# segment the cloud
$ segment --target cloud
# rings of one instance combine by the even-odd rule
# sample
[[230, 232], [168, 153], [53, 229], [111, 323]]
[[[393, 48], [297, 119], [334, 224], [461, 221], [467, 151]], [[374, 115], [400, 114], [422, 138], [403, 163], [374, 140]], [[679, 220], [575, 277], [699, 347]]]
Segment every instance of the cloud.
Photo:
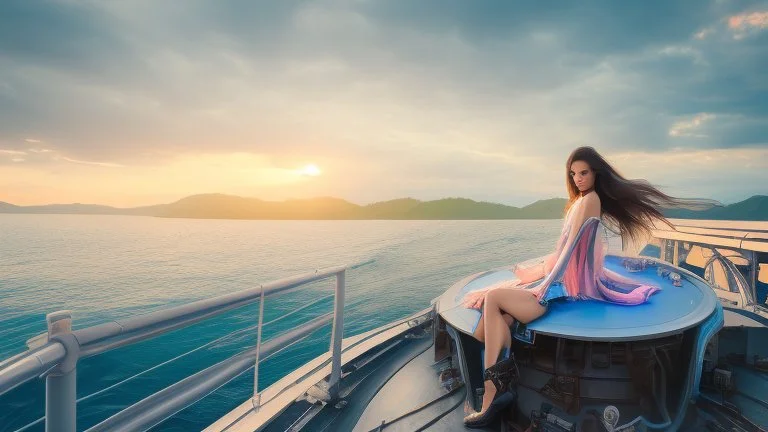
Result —
[[715, 114], [701, 113], [696, 115], [691, 119], [674, 123], [669, 130], [669, 135], [675, 137], [692, 137], [707, 138], [705, 134], [696, 133], [696, 130], [700, 128], [704, 123], [716, 118]]
[[0, 149], [0, 154], [17, 155], [25, 155], [26, 153], [27, 152], [14, 150]]
[[56, 159], [58, 159], [66, 161], [71, 163], [87, 165], [106, 167], [122, 167], [123, 165], [113, 163], [78, 160], [66, 157], [60, 157]]
[[[590, 0], [578, 3], [435, 0], [346, 1], [136, 1], [128, 3], [81, 0], [38, 2], [11, 0], [0, 5], [0, 143], [41, 138], [60, 156], [59, 163], [111, 167], [161, 167], [196, 154], [251, 154], [281, 166], [299, 166], [297, 161], [317, 161], [324, 174], [306, 192], [332, 194], [342, 191], [363, 201], [399, 194], [434, 196], [456, 191], [501, 201], [537, 188], [529, 179], [551, 179], [553, 194], [562, 189], [560, 167], [572, 148], [587, 143], [610, 155], [639, 149], [656, 156], [678, 151], [733, 151], [768, 146], [768, 57], [759, 3], [686, 0], [633, 3]], [[351, 186], [333, 175], [331, 166], [343, 170], [362, 167], [379, 174]], [[739, 183], [725, 182], [732, 194], [741, 194]], [[51, 152], [29, 164], [55, 161]], [[734, 40], [737, 31], [753, 36]], [[671, 175], [683, 176], [684, 166]]]
[[716, 31], [712, 28], [705, 28], [695, 33], [693, 37], [698, 40], [702, 40], [706, 39], [709, 35], [713, 34]]
[[23, 140], [28, 143], [41, 143], [41, 141], [36, 139], [25, 138], [27, 139]]
[[[732, 149], [676, 149], [657, 154], [653, 154], [640, 151], [631, 151], [619, 154], [612, 154], [610, 159], [629, 177], [638, 178], [649, 178], [652, 183], [671, 195], [687, 197], [714, 197], [727, 204], [758, 194], [766, 195], [764, 184], [768, 184], [768, 147], [759, 147]], [[738, 185], [741, 189], [741, 194], [734, 194], [732, 190], [733, 185]]]
[[751, 12], [742, 12], [726, 16], [707, 26], [697, 31], [693, 34], [693, 38], [700, 41], [706, 40], [718, 35], [728, 35], [734, 40], [741, 40], [750, 35], [756, 35], [768, 28], [768, 11], [753, 11]]
[[[12, 162], [28, 162], [42, 166], [49, 166], [61, 161], [68, 163], [98, 167], [108, 167], [110, 168], [123, 167], [123, 165], [115, 163], [75, 159], [64, 155], [56, 150], [44, 148], [30, 148], [25, 150], [20, 150], [0, 149], [0, 155], [7, 155], [12, 156], [8, 159]], [[1, 164], [3, 159], [0, 159]]]
[[768, 11], [759, 12], [743, 13], [729, 17], [728, 22], [728, 27], [735, 32], [735, 36], [743, 37], [748, 31], [768, 29]]

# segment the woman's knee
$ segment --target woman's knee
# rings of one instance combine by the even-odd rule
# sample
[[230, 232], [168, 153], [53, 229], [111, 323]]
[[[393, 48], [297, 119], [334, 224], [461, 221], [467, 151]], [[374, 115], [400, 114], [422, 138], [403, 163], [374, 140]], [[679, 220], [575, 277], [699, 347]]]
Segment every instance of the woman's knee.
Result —
[[489, 304], [496, 305], [498, 304], [501, 297], [503, 296], [504, 292], [501, 290], [492, 290], [487, 293], [486, 297], [485, 302]]
[[528, 293], [517, 290], [498, 290], [500, 291], [490, 293], [486, 300], [489, 304], [489, 308], [502, 312], [502, 314], [509, 315], [514, 319], [526, 324], [546, 312], [546, 308], [539, 304], [535, 297]]

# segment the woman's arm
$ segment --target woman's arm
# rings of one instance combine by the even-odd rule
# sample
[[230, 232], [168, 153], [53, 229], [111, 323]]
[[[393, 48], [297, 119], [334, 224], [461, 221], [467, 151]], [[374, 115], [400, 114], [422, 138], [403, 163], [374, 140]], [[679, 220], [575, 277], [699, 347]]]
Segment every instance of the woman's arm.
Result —
[[600, 218], [601, 208], [600, 199], [596, 193], [591, 193], [584, 197], [580, 205], [572, 216], [569, 223], [567, 239], [563, 247], [559, 249], [558, 257], [553, 264], [553, 268], [562, 257], [562, 255], [568, 251], [576, 240], [577, 235], [584, 224], [589, 218], [596, 217]]
[[533, 266], [524, 268], [515, 267], [514, 272], [520, 280], [520, 284], [526, 284], [543, 278], [553, 270], [562, 253], [570, 247], [584, 222], [591, 217], [600, 217], [600, 201], [597, 194], [589, 194], [583, 198], [584, 202], [582, 202], [567, 222], [571, 225], [567, 229], [568, 234], [564, 244], [559, 241], [555, 252], [548, 255], [544, 258], [542, 262]]
[[[595, 217], [599, 218], [601, 214], [601, 206], [599, 196], [595, 193], [591, 193], [583, 198], [583, 201], [570, 220], [570, 225], [568, 231], [568, 236], [564, 246], [559, 249], [560, 254], [564, 251], [568, 250], [575, 241], [575, 239], [584, 223], [591, 217]], [[552, 264], [553, 268], [557, 260], [555, 259]]]
[[520, 284], [527, 284], [540, 279], [547, 273], [547, 267], [552, 259], [553, 258], [557, 259], [554, 253], [545, 257], [545, 258], [542, 262], [529, 267], [522, 268], [517, 266], [514, 270], [515, 275], [518, 277]]

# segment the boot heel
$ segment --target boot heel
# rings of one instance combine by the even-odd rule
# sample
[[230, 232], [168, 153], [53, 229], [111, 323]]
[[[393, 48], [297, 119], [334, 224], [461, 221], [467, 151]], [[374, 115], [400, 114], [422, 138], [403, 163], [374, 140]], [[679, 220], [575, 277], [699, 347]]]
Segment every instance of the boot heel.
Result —
[[512, 389], [516, 383], [519, 375], [514, 355], [497, 363], [484, 371], [484, 381], [491, 380], [497, 391], [490, 405], [486, 411], [481, 413], [479, 412], [468, 415], [464, 419], [464, 426], [471, 428], [481, 428], [491, 424], [500, 413], [509, 406], [516, 401], [517, 396], [516, 391]]
[[506, 392], [497, 394], [488, 409], [483, 413], [474, 413], [464, 418], [464, 425], [469, 428], [483, 428], [489, 426], [496, 420], [497, 416], [509, 406], [515, 402], [517, 396], [516, 392], [511, 390]]

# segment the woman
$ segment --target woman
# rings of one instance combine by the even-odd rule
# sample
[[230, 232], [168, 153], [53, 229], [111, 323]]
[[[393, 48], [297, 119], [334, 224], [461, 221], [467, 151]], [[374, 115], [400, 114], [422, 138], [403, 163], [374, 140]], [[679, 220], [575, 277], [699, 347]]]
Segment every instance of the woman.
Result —
[[[671, 226], [659, 209], [679, 207], [699, 209], [709, 207], [716, 202], [709, 200], [689, 200], [670, 197], [643, 180], [626, 180], [591, 147], [580, 147], [572, 152], [566, 164], [566, 184], [569, 196], [564, 224], [554, 252], [546, 257], [542, 263], [528, 268], [515, 268], [516, 280], [501, 282], [487, 289], [468, 293], [463, 300], [464, 306], [483, 310], [474, 333], [475, 338], [485, 343], [484, 397], [481, 410], [466, 417], [463, 422], [469, 427], [483, 427], [489, 424], [498, 413], [515, 399], [508, 388], [513, 359], [498, 360], [499, 355], [511, 347], [510, 326], [515, 319], [526, 324], [542, 316], [553, 296], [548, 289], [552, 278], [547, 278], [560, 260], [564, 260], [558, 268], [565, 266], [562, 278], [566, 291], [563, 297], [574, 299], [587, 298], [629, 305], [643, 304], [660, 288], [636, 283], [603, 267], [603, 251], [599, 242], [595, 242], [594, 249], [590, 248], [589, 235], [582, 235], [574, 246], [577, 235], [584, 224], [592, 218], [608, 219], [619, 228], [623, 239], [637, 240], [643, 232], [647, 233], [652, 229], [654, 220], [660, 220]], [[545, 279], [533, 288], [524, 289], [520, 286]], [[592, 223], [584, 228], [596, 229], [597, 224]], [[613, 290], [612, 286], [621, 286], [622, 290]]]

